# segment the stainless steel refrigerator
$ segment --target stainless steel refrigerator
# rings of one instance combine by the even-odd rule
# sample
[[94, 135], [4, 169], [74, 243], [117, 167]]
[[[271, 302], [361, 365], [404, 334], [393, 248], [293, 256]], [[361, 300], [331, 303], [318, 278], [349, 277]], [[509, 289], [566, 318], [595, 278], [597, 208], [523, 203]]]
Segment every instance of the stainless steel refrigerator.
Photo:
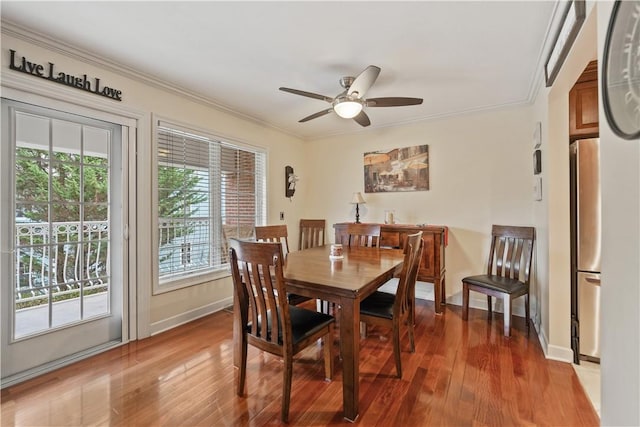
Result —
[[571, 201], [572, 269], [572, 345], [576, 364], [581, 360], [600, 362], [600, 292], [601, 286], [600, 277], [601, 255], [601, 206], [599, 138], [578, 140], [572, 143], [570, 148], [571, 172]]

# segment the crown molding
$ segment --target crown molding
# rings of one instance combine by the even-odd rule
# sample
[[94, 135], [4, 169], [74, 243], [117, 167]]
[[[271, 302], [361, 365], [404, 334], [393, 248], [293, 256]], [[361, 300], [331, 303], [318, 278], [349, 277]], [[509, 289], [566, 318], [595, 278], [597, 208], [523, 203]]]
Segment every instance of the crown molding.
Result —
[[96, 56], [90, 52], [33, 30], [3, 19], [1, 23], [1, 33], [24, 41], [47, 50], [52, 51], [89, 65], [96, 66], [127, 78], [158, 89], [186, 98], [192, 101], [262, 127], [266, 127], [301, 140], [306, 140], [303, 136], [279, 127], [260, 119], [237, 111], [228, 107], [216, 100], [204, 97], [199, 94], [151, 75], [136, 70], [119, 63]]
[[544, 41], [539, 51], [536, 66], [532, 73], [531, 82], [527, 99], [528, 104], [533, 104], [540, 91], [541, 87], [543, 87], [543, 81], [545, 61], [549, 51], [553, 46], [556, 30], [559, 25], [561, 25], [562, 15], [564, 9], [565, 3], [560, 1], [556, 1], [551, 16], [547, 25]]
[[279, 127], [263, 120], [237, 111], [214, 99], [208, 98], [187, 89], [150, 75], [136, 70], [119, 63], [96, 56], [90, 52], [73, 45], [63, 42], [46, 35], [3, 19], [1, 23], [1, 32], [47, 50], [55, 52], [86, 64], [98, 67], [154, 88], [180, 96], [197, 103], [259, 126], [271, 129], [305, 142], [314, 141], [337, 136], [364, 133], [423, 122], [435, 120], [532, 104], [535, 100], [542, 86], [543, 63], [553, 38], [554, 30], [561, 11], [559, 6], [560, 2], [556, 2], [553, 12], [546, 30], [545, 40], [539, 52], [535, 69], [531, 72], [531, 80], [527, 96], [523, 100], [504, 104], [482, 106], [465, 110], [432, 115], [415, 119], [406, 120], [387, 125], [380, 125], [354, 131], [344, 131], [329, 132], [314, 136], [308, 136]]
[[383, 129], [387, 129], [445, 119], [465, 116], [469, 115], [502, 110], [527, 106], [532, 105], [528, 99], [514, 102], [482, 106], [468, 109], [444, 113], [434, 114], [419, 118], [395, 122], [393, 124], [373, 126], [350, 132], [341, 132], [329, 133], [317, 136], [306, 138], [305, 141], [311, 142], [334, 137], [346, 135], [354, 135], [377, 131]]

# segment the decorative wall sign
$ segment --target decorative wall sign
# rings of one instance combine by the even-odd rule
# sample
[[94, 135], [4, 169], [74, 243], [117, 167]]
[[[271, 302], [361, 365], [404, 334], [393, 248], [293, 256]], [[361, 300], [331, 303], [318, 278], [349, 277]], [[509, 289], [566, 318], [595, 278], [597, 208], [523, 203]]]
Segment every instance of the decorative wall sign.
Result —
[[80, 76], [65, 73], [56, 69], [54, 63], [50, 62], [45, 65], [30, 61], [24, 56], [20, 57], [15, 53], [17, 51], [10, 49], [10, 59], [9, 68], [13, 70], [44, 79], [60, 84], [112, 99], [118, 101], [122, 101], [122, 91], [106, 86], [101, 85], [100, 79], [96, 77], [92, 79], [88, 78], [86, 73]]
[[420, 145], [384, 151], [369, 152], [364, 154], [364, 171], [365, 193], [420, 191], [429, 190], [429, 166], [428, 145]]
[[586, 15], [585, 8], [585, 0], [574, 0], [568, 3], [563, 15], [562, 23], [555, 38], [547, 60], [545, 64], [546, 87], [551, 87], [567, 56], [584, 20]]

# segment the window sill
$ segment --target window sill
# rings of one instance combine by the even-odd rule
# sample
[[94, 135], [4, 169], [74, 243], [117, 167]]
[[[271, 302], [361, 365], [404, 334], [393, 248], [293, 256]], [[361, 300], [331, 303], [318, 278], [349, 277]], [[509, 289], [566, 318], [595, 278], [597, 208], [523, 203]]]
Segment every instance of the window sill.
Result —
[[169, 278], [163, 279], [156, 283], [154, 283], [153, 291], [153, 295], [156, 295], [181, 289], [193, 286], [196, 286], [219, 280], [231, 276], [231, 273], [228, 268], [218, 270], [212, 270], [195, 274], [173, 278]]

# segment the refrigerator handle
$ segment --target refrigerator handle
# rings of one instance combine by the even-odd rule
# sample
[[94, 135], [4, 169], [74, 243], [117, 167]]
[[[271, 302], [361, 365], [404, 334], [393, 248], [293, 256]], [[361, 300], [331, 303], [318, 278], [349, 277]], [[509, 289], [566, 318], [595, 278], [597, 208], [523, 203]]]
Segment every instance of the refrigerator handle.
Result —
[[598, 284], [598, 286], [601, 282], [601, 279], [593, 277], [586, 277], [585, 279], [586, 281], [594, 284]]

